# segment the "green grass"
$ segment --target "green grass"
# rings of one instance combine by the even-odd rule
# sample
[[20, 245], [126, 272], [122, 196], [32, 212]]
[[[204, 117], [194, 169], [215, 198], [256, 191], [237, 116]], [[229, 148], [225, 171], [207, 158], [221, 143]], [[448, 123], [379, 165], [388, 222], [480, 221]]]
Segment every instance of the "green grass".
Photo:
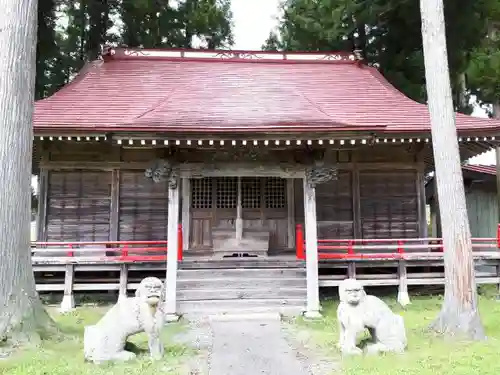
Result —
[[[412, 297], [412, 304], [405, 309], [401, 308], [393, 299], [385, 299], [393, 310], [404, 317], [407, 331], [408, 343], [408, 352], [403, 355], [384, 355], [376, 357], [349, 357], [342, 359], [340, 373], [346, 375], [391, 375], [396, 374], [415, 375], [495, 375], [500, 374], [500, 304], [489, 294], [480, 297], [480, 313], [488, 338], [485, 342], [469, 342], [456, 339], [445, 339], [429, 331], [428, 326], [438, 314], [442, 301], [442, 297]], [[339, 354], [335, 346], [338, 339], [336, 316], [337, 303], [327, 301], [324, 305], [324, 320], [316, 322], [300, 322], [313, 330], [313, 337], [321, 348], [338, 361]]]
[[[151, 361], [146, 353], [139, 356], [137, 360], [126, 363], [111, 363], [100, 365], [84, 362], [83, 353], [83, 334], [84, 326], [96, 323], [108, 308], [104, 307], [82, 307], [69, 314], [61, 315], [49, 309], [49, 313], [53, 316], [64, 334], [62, 339], [44, 341], [40, 348], [23, 348], [7, 359], [0, 360], [0, 374], [5, 375], [126, 375], [140, 374], [145, 375], [155, 375], [162, 373], [173, 375], [186, 373], [182, 369], [183, 361], [187, 356], [193, 354], [192, 350], [184, 346], [173, 344], [171, 339], [172, 335], [178, 333], [185, 328], [179, 323], [167, 325], [162, 333], [165, 349], [165, 354], [162, 361]], [[138, 334], [129, 339], [141, 349], [147, 350], [147, 340], [144, 334]]]

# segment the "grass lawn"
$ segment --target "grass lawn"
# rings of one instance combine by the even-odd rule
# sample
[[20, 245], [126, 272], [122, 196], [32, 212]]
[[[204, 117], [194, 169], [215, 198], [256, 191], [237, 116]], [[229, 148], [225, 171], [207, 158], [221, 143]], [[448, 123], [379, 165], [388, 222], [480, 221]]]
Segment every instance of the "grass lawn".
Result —
[[[117, 374], [126, 375], [140, 374], [145, 375], [155, 375], [162, 373], [174, 375], [187, 373], [181, 369], [183, 361], [188, 355], [193, 354], [190, 349], [184, 346], [173, 344], [171, 340], [172, 335], [183, 330], [183, 326], [179, 324], [171, 324], [164, 328], [163, 341], [165, 345], [165, 355], [162, 361], [155, 362], [150, 360], [147, 353], [139, 356], [137, 360], [127, 363], [106, 364], [100, 365], [84, 362], [83, 353], [83, 326], [96, 323], [109, 307], [82, 307], [69, 314], [61, 315], [54, 310], [49, 309], [49, 313], [54, 317], [66, 337], [61, 341], [45, 341], [41, 348], [25, 348], [7, 359], [0, 360], [0, 374], [5, 375], [109, 375]], [[147, 340], [144, 334], [138, 334], [129, 340], [141, 348], [147, 350]]]
[[[480, 298], [480, 311], [484, 327], [488, 336], [488, 340], [484, 342], [466, 342], [455, 339], [444, 339], [433, 334], [427, 330], [428, 326], [437, 315], [440, 309], [442, 297], [412, 297], [412, 304], [405, 309], [401, 308], [393, 299], [388, 298], [386, 301], [396, 313], [400, 314], [404, 317], [407, 331], [408, 343], [408, 352], [404, 355], [385, 355], [377, 357], [349, 357], [342, 360], [341, 369], [341, 374], [348, 375], [360, 375], [367, 374], [374, 375], [411, 374], [424, 375], [495, 375], [500, 374], [500, 303], [493, 298], [491, 290], [487, 290]], [[328, 302], [323, 305], [325, 319], [317, 322], [300, 322], [312, 329], [313, 337], [319, 345], [334, 357], [338, 358], [339, 354], [335, 346], [338, 340], [338, 334], [336, 318], [337, 303]]]

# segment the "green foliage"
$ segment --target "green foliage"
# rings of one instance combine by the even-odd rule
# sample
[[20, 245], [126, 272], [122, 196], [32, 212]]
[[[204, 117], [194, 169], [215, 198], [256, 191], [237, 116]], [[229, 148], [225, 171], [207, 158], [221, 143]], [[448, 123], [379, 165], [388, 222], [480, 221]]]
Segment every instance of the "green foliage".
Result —
[[[51, 313], [64, 334], [63, 336], [45, 341], [40, 348], [25, 347], [7, 359], [0, 360], [0, 373], [7, 375], [41, 375], [45, 374], [56, 375], [99, 375], [128, 374], [155, 375], [161, 373], [176, 375], [186, 373], [182, 367], [186, 358], [190, 355], [194, 354], [193, 350], [186, 347], [172, 342], [172, 336], [182, 331], [184, 327], [179, 324], [169, 324], [161, 334], [166, 347], [165, 354], [163, 360], [156, 362], [151, 361], [146, 354], [140, 355], [138, 359], [129, 363], [124, 363], [97, 365], [85, 362], [83, 358], [83, 334], [84, 326], [97, 322], [104, 313], [106, 309], [95, 307], [82, 307], [69, 314], [61, 315], [54, 311]], [[143, 333], [132, 337], [131, 342], [140, 349], [147, 351], [147, 338]]]
[[[500, 370], [500, 363], [498, 359], [498, 341], [500, 337], [500, 327], [498, 323], [498, 316], [500, 312], [500, 305], [493, 294], [489, 292], [479, 297], [479, 305], [482, 319], [489, 339], [483, 342], [471, 342], [463, 341], [458, 338], [448, 340], [434, 334], [427, 329], [429, 325], [439, 312], [442, 302], [442, 296], [430, 297], [412, 297], [412, 304], [405, 309], [401, 308], [392, 297], [385, 300], [393, 310], [404, 317], [407, 331], [408, 343], [407, 353], [403, 355], [384, 355], [376, 357], [368, 357], [346, 358], [342, 363], [340, 373], [346, 375], [395, 375], [399, 374], [416, 375], [431, 375], [442, 374], [469, 375], [473, 374], [490, 375], [498, 374]], [[335, 346], [338, 339], [336, 312], [337, 303], [327, 302], [324, 306], [324, 320], [315, 323], [305, 322], [299, 323], [313, 330], [313, 336], [320, 346], [334, 358], [338, 352]]]
[[[272, 33], [265, 45], [265, 49], [320, 51], [332, 50], [351, 51], [358, 48], [362, 50], [367, 62], [377, 66], [389, 81], [409, 97], [420, 102], [426, 102], [425, 76], [422, 47], [419, 0], [375, 0], [371, 1], [359, 0], [287, 0], [282, 5], [283, 13], [277, 33]], [[471, 54], [482, 42], [487, 34], [488, 25], [486, 16], [498, 0], [444, 0], [449, 61], [456, 109], [468, 111], [468, 92], [463, 91], [462, 78], [471, 60]]]
[[36, 100], [49, 96], [71, 80], [81, 69], [85, 63], [97, 59], [102, 44], [119, 44], [135, 47], [153, 48], [158, 47], [168, 47], [189, 48], [193, 47], [193, 37], [198, 37], [202, 48], [222, 48], [231, 46], [233, 42], [232, 31], [232, 15], [230, 9], [230, 0], [180, 0], [176, 6], [170, 5], [168, 0], [47, 0], [39, 2], [38, 15], [39, 20], [38, 31], [37, 58]]

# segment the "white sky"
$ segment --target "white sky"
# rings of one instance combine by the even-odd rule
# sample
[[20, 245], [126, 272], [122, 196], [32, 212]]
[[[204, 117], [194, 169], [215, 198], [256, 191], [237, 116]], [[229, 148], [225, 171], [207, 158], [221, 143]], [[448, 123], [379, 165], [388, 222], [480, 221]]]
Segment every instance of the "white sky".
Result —
[[[277, 24], [276, 18], [278, 14], [280, 0], [232, 0], [231, 5], [233, 14], [234, 26], [234, 35], [235, 43], [232, 49], [241, 50], [259, 50], [266, 40], [270, 32]], [[495, 154], [493, 150], [482, 155], [476, 156], [469, 161], [475, 164], [495, 164]], [[481, 117], [486, 117], [485, 113], [481, 108], [476, 107], [473, 113], [474, 116]]]
[[233, 16], [234, 26], [233, 30], [234, 34], [235, 42], [233, 49], [244, 50], [260, 50], [269, 35], [270, 31], [277, 25], [276, 17], [278, 14], [280, 0], [232, 0], [231, 5]]

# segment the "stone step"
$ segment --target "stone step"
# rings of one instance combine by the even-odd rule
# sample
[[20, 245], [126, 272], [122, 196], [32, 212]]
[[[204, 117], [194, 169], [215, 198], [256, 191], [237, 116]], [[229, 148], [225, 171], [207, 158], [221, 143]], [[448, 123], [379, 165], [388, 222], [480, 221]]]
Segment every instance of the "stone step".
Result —
[[[237, 257], [239, 258], [227, 258], [215, 260], [192, 260], [186, 257], [179, 265], [179, 269], [183, 270], [186, 269], [205, 269], [250, 268], [294, 268], [304, 270], [305, 266], [304, 262], [293, 258], [284, 260], [282, 259], [274, 259], [269, 257], [263, 258]], [[235, 250], [236, 252], [240, 250]]]
[[293, 316], [298, 315], [305, 310], [305, 298], [299, 298], [286, 300], [278, 299], [260, 299], [220, 300], [198, 301], [178, 301], [179, 312], [188, 317], [204, 317], [215, 314], [261, 313], [274, 312], [289, 316]]
[[240, 288], [235, 287], [231, 289], [202, 289], [178, 290], [177, 297], [179, 301], [192, 301], [215, 300], [228, 300], [251, 299], [275, 299], [286, 300], [300, 298], [305, 299], [307, 292], [305, 286], [301, 288], [282, 287], [276, 288], [244, 288], [246, 287]]
[[280, 288], [284, 287], [291, 288], [297, 288], [306, 287], [306, 279], [302, 277], [264, 278], [254, 279], [246, 278], [242, 279], [228, 278], [222, 278], [190, 279], [182, 277], [178, 279], [177, 286], [178, 290], [201, 289], [218, 289], [245, 288]]
[[241, 279], [246, 278], [250, 279], [271, 278], [306, 278], [306, 271], [302, 268], [268, 268], [264, 269], [252, 268], [237, 268], [233, 269], [182, 269], [178, 271], [178, 280], [187, 279], [193, 280], [198, 279], [225, 278], [234, 278]]

